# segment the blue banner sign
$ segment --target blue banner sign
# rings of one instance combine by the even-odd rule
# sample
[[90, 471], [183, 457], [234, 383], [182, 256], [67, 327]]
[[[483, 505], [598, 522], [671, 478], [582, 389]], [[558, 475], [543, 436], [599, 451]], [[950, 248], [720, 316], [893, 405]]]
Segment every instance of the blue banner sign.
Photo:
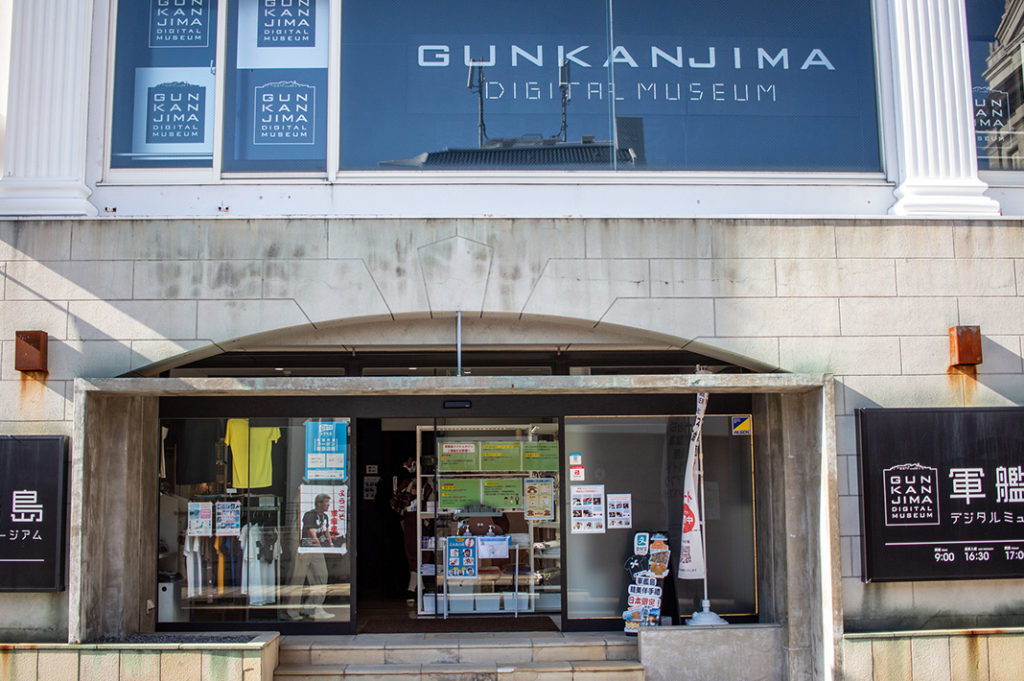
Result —
[[305, 480], [310, 481], [346, 481], [347, 475], [348, 421], [307, 421], [305, 425]]

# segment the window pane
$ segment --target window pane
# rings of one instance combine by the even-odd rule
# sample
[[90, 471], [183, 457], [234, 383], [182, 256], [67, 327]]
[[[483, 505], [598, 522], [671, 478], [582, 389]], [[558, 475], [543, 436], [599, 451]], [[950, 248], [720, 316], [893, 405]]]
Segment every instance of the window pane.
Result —
[[223, 170], [228, 171], [324, 171], [326, 166], [327, 77], [329, 22], [329, 0], [236, 0], [230, 4], [227, 45], [228, 65], [225, 106]]
[[1020, 13], [1021, 3], [1017, 0], [966, 0], [972, 86], [972, 97], [979, 169], [1024, 169], [1024, 160], [1020, 148], [1020, 139], [1024, 131], [1019, 113], [1022, 103], [1021, 53], [1024, 37], [1014, 19]]
[[440, 4], [399, 0], [387, 3], [348, 0], [343, 7], [341, 168], [507, 168], [757, 170], [879, 170], [879, 160], [870, 0], [818, 3], [801, 0], [730, 0], [712, 3], [672, 3], [661, 0], [641, 0], [616, 4], [566, 0], [557, 3], [521, 2], [514, 5], [453, 0]]
[[158, 622], [185, 623], [312, 621], [348, 622], [351, 617], [350, 499], [348, 477], [349, 422], [345, 419], [200, 418], [162, 421], [165, 434], [161, 470]]
[[116, 168], [170, 167], [211, 167], [215, 102], [216, 0], [146, 0], [118, 3], [111, 165]]
[[[583, 469], [584, 481], [570, 483], [563, 505], [570, 518], [567, 542], [567, 581], [568, 615], [569, 619], [620, 618], [626, 605], [626, 593], [632, 577], [621, 566], [632, 553], [635, 532], [662, 532], [670, 538], [669, 575], [663, 581], [662, 614], [684, 617], [699, 609], [704, 590], [701, 580], [676, 579], [683, 522], [683, 486], [693, 417], [646, 417], [566, 417], [565, 452], [570, 466], [575, 455]], [[709, 595], [713, 609], [720, 614], [752, 616], [757, 613], [752, 453], [751, 436], [732, 433], [730, 416], [707, 416], [703, 423], [705, 529]], [[629, 524], [617, 524], [611, 496], [629, 494]], [[588, 507], [597, 509], [602, 521], [588, 525]], [[639, 495], [638, 490], [655, 491]]]

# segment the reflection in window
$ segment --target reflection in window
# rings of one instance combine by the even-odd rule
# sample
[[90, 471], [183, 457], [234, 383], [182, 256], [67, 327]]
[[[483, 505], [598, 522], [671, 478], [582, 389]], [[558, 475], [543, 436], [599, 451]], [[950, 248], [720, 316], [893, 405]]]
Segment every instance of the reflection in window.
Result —
[[158, 623], [318, 621], [346, 622], [350, 620], [351, 555], [349, 551], [348, 420], [319, 419], [229, 418], [164, 419], [162, 446], [158, 575], [159, 591]]
[[347, 2], [343, 6], [341, 77], [342, 82], [341, 163], [343, 169], [388, 168], [423, 169], [553, 168], [747, 170], [877, 170], [879, 166], [869, 0], [817, 3], [800, 0], [721, 0], [712, 4], [641, 0], [617, 5], [611, 26], [611, 4], [573, 0], [509, 4], [451, 0], [441, 4], [399, 0], [391, 3]]
[[118, 3], [117, 30], [117, 54], [115, 63], [111, 163], [113, 168], [178, 167], [211, 167], [213, 156], [217, 6], [216, 0], [145, 0]]
[[[340, 154], [340, 169], [596, 169], [876, 171], [880, 168], [870, 1], [724, 0], [708, 3], [635, 0], [612, 7], [612, 0], [502, 3], [345, 0], [339, 17], [330, 15], [330, 0], [123, 0], [118, 2], [111, 158], [113, 168], [212, 167], [215, 137], [221, 142], [220, 172], [325, 172], [328, 141]], [[340, 77], [340, 124], [327, 127], [330, 74]], [[216, 56], [222, 48], [226, 63], [218, 81]], [[215, 129], [215, 104], [223, 109], [222, 129]], [[223, 102], [215, 101], [218, 84], [223, 87]]]
[[1022, 51], [1024, 47], [1024, 26], [1019, 19], [1024, 8], [1024, 0], [966, 0], [968, 26], [974, 121], [979, 169], [1024, 169], [1024, 153], [1021, 148], [1021, 136], [1024, 132], [1024, 108], [1022, 104]]
[[236, 0], [230, 4], [227, 43], [228, 65], [225, 107], [226, 111], [223, 170], [228, 171], [324, 171], [326, 166], [327, 70], [328, 62], [329, 0]]

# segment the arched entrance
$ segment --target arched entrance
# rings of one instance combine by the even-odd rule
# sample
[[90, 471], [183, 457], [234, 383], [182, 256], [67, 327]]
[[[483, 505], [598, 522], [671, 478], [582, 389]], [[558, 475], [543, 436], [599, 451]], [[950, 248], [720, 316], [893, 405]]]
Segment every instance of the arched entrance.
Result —
[[[834, 562], [834, 451], [823, 433], [831, 431], [831, 382], [828, 377], [754, 373], [748, 368], [676, 347], [581, 347], [577, 344], [549, 347], [468, 347], [463, 354], [469, 375], [456, 376], [442, 361], [452, 346], [356, 346], [303, 353], [289, 343], [252, 343], [245, 347], [164, 367], [157, 378], [124, 378], [80, 383], [76, 388], [83, 433], [75, 442], [77, 520], [82, 530], [73, 540], [73, 558], [106, 556], [98, 564], [126, 561], [119, 573], [139, 575], [133, 589], [121, 589], [119, 620], [98, 618], [90, 606], [99, 588], [111, 591], [112, 572], [72, 573], [71, 616], [73, 636], [88, 638], [101, 631], [157, 628], [157, 614], [138, 605], [140, 595], [156, 591], [156, 547], [139, 525], [125, 526], [123, 535], [140, 550], [111, 556], [110, 526], [101, 531], [81, 513], [84, 506], [111, 502], [102, 489], [121, 480], [129, 491], [109, 518], [129, 516], [156, 522], [157, 472], [161, 419], [248, 418], [252, 428], [274, 427], [255, 420], [278, 419], [352, 424], [352, 451], [373, 446], [359, 440], [359, 432], [415, 432], [412, 442], [435, 457], [432, 474], [439, 483], [437, 427], [487, 425], [486, 442], [502, 442], [493, 425], [553, 426], [548, 441], [556, 443], [557, 470], [544, 477], [556, 479], [560, 558], [555, 623], [562, 628], [600, 628], [600, 620], [611, 622], [619, 589], [592, 567], [576, 576], [572, 568], [607, 563], [609, 575], [622, 571], [618, 548], [572, 542], [590, 539], [565, 524], [576, 484], [605, 484], [604, 494], [631, 494], [634, 499], [646, 499], [653, 488], [611, 489], [622, 477], [604, 465], [616, 456], [597, 449], [622, 437], [635, 440], [639, 431], [670, 433], [668, 420], [692, 414], [695, 393], [710, 392], [710, 413], [753, 417], [748, 497], [755, 521], [750, 545], [754, 609], [747, 614], [753, 621], [784, 623], [791, 641], [833, 621]], [[266, 624], [280, 630], [304, 626], [323, 631], [354, 631], [359, 622], [360, 575], [371, 570], [350, 559], [358, 550], [361, 511], [354, 503], [348, 517], [349, 596], [347, 622], [340, 624], [341, 602], [321, 604], [333, 618]], [[605, 471], [605, 480], [569, 481], [570, 456], [591, 453]], [[491, 590], [445, 593], [444, 608], [458, 603], [457, 595], [470, 595], [474, 614], [506, 605], [505, 590], [495, 605]], [[370, 471], [366, 451], [350, 459], [347, 498], [361, 497]], [[603, 611], [574, 610], [573, 580], [581, 580], [588, 598], [603, 589]], [[284, 503], [285, 527], [300, 527], [302, 496]], [[815, 605], [796, 622], [789, 619], [796, 596]], [[431, 614], [422, 612], [428, 585], [417, 585], [415, 619]], [[717, 374], [694, 374], [694, 365], [717, 360]], [[543, 537], [530, 536], [524, 545], [548, 551]], [[616, 425], [628, 424], [634, 431], [615, 434]], [[536, 614], [539, 597], [536, 591], [528, 598]], [[688, 613], [676, 596], [677, 617]], [[130, 454], [136, 451], [155, 452], [139, 460]], [[424, 547], [422, 515], [417, 549]], [[619, 459], [635, 454], [619, 445]], [[219, 626], [236, 629], [241, 623], [224, 621]], [[297, 461], [308, 466], [302, 446]], [[289, 366], [307, 375], [284, 374]], [[438, 495], [432, 513], [443, 511]], [[454, 534], [434, 534], [435, 543]], [[435, 617], [439, 590], [434, 582]], [[640, 527], [622, 528], [623, 537]], [[320, 363], [310, 368], [313, 352]], [[307, 575], [301, 587], [313, 586]], [[605, 526], [605, 538], [615, 535]]]

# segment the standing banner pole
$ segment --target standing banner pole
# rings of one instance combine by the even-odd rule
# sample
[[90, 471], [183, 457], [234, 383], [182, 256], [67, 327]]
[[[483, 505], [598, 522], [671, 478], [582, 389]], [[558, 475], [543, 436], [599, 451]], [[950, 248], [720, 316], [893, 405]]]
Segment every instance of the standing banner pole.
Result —
[[[710, 610], [710, 601], [708, 591], [707, 564], [706, 556], [704, 474], [702, 438], [702, 427], [709, 393], [698, 393], [695, 420], [690, 440], [684, 484], [683, 515], [683, 529], [677, 578], [682, 579], [701, 579], [703, 583], [702, 611], [694, 611], [687, 625], [719, 625], [728, 623]], [[696, 373], [703, 373], [698, 365]], [[696, 503], [699, 495], [699, 511]]]

